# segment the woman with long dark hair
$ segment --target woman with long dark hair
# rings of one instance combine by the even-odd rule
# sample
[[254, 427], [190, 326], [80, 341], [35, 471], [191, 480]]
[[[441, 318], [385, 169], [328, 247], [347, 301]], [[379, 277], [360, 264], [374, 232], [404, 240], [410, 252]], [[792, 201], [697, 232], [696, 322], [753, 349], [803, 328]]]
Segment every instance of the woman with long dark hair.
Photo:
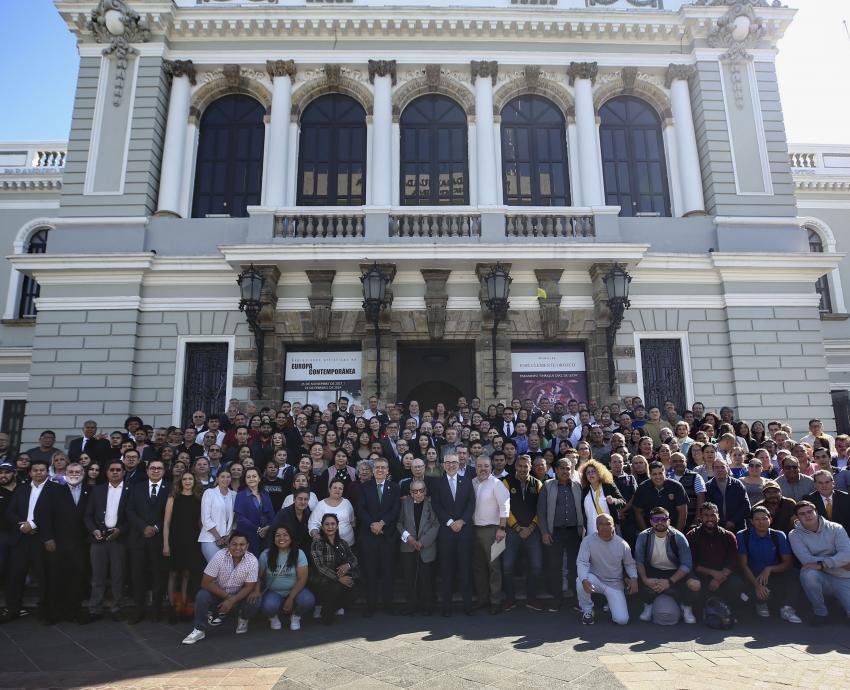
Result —
[[259, 574], [255, 590], [249, 597], [249, 602], [253, 603], [259, 600], [263, 615], [268, 618], [272, 630], [280, 630], [282, 626], [279, 614], [290, 616], [290, 630], [300, 630], [302, 616], [309, 615], [315, 605], [315, 598], [307, 587], [309, 573], [307, 555], [301, 550], [296, 548], [294, 535], [287, 526], [281, 525], [275, 529], [272, 546], [263, 551], [259, 558]]
[[328, 513], [323, 516], [319, 537], [314, 539], [311, 546], [311, 558], [313, 569], [310, 582], [311, 590], [315, 592], [318, 603], [316, 615], [321, 617], [323, 624], [331, 624], [337, 615], [344, 615], [346, 607], [353, 602], [355, 581], [358, 575], [358, 561], [351, 548], [338, 534], [338, 520], [334, 514]]
[[179, 617], [187, 617], [193, 613], [192, 594], [189, 587], [198, 581], [202, 563], [200, 546], [197, 540], [201, 524], [201, 496], [203, 489], [193, 473], [186, 471], [171, 486], [171, 491], [166, 503], [163, 525], [163, 556], [170, 557], [170, 571], [168, 583], [168, 593], [171, 605], [169, 613], [170, 622], [176, 623]]
[[269, 527], [275, 516], [271, 500], [267, 492], [261, 488], [259, 472], [253, 467], [244, 471], [245, 488], [240, 491], [234, 500], [234, 511], [236, 523], [236, 530], [247, 535], [248, 539], [250, 552], [256, 556], [260, 555], [261, 547], [266, 538]]

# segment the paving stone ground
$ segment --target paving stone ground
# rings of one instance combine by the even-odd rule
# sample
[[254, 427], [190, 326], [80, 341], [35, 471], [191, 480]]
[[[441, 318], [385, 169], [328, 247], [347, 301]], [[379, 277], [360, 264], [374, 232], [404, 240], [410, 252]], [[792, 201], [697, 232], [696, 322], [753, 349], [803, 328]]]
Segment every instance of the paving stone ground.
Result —
[[69, 624], [47, 627], [30, 618], [0, 627], [2, 669], [0, 689], [72, 688], [128, 690], [171, 690], [214, 687], [245, 690], [427, 688], [432, 690], [558, 688], [653, 690], [749, 688], [849, 688], [850, 680], [850, 629], [845, 624], [816, 628], [773, 621], [747, 620], [726, 633], [697, 626], [662, 627], [636, 622], [621, 628], [603, 620], [591, 627], [582, 627], [575, 612], [543, 613], [521, 609], [497, 616], [411, 617], [378, 616], [365, 620], [356, 611], [328, 628], [309, 620], [299, 633], [270, 631], [264, 621], [254, 621], [248, 634], [236, 637], [231, 626], [222, 626], [193, 647], [179, 644], [192, 625], [97, 623], [86, 626]]

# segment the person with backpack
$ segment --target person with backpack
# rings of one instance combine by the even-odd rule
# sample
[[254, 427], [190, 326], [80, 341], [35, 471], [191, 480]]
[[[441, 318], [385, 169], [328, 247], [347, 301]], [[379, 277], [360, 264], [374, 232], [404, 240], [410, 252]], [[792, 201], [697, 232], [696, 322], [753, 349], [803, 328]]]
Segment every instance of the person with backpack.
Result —
[[792, 563], [792, 551], [787, 537], [782, 531], [770, 529], [771, 519], [769, 510], [761, 505], [753, 509], [751, 518], [752, 526], [738, 532], [737, 539], [740, 566], [742, 574], [752, 587], [757, 615], [767, 619], [770, 615], [770, 605], [779, 606], [781, 620], [792, 623], [802, 623], [795, 609], [795, 604], [799, 601], [800, 589], [797, 575]]

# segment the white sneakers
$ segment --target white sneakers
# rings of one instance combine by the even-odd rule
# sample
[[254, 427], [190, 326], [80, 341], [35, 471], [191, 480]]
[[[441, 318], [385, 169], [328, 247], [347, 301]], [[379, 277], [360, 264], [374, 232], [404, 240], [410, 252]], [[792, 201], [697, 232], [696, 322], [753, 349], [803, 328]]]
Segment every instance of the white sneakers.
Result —
[[652, 617], [653, 609], [653, 605], [649, 603], [645, 603], [643, 610], [638, 618], [642, 621], [647, 622], [651, 621]]
[[290, 631], [297, 631], [301, 629], [301, 616], [292, 614], [290, 618]]
[[238, 635], [247, 633], [248, 629], [248, 625], [249, 621], [245, 619], [239, 618], [237, 620], [237, 624], [235, 632]]
[[696, 624], [696, 618], [692, 610], [691, 606], [682, 605], [681, 607], [683, 615], [684, 622], [687, 624]]
[[801, 618], [797, 614], [793, 607], [787, 605], [780, 608], [780, 615], [781, 619], [787, 622], [797, 624], [802, 623]]
[[268, 618], [271, 630], [281, 630], [282, 626], [281, 622], [278, 616], [276, 614], [275, 616]]
[[339, 608], [338, 610], [337, 608], [336, 615], [339, 616], [344, 616], [345, 614], [345, 609], [343, 608]]
[[194, 644], [199, 641], [205, 639], [205, 631], [196, 628], [188, 635], [182, 640], [182, 644], [189, 645]]

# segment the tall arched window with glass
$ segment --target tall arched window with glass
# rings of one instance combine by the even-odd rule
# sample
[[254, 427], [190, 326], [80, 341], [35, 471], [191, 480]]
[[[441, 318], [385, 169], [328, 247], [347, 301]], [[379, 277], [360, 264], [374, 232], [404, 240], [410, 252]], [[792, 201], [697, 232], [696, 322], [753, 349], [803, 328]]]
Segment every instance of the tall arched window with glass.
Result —
[[[18, 318], [23, 319], [28, 319], [35, 318], [37, 313], [35, 305], [35, 300], [39, 297], [40, 291], [40, 287], [34, 278], [25, 275], [22, 282], [18, 311]], [[48, 235], [49, 229], [43, 228], [32, 234], [27, 245], [26, 250], [26, 254], [42, 254], [46, 253]]]
[[434, 94], [419, 97], [406, 107], [400, 116], [401, 142], [401, 184], [400, 197], [402, 205], [464, 205], [469, 204], [468, 174], [467, 117], [460, 105], [448, 97]]
[[[823, 275], [817, 281], [815, 285], [815, 289], [820, 298], [819, 311], [823, 313], [828, 313], [832, 312], [832, 305], [827, 275]], [[823, 243], [819, 234], [813, 228], [807, 228], [808, 235], [809, 249], [811, 253], [824, 253], [824, 248]]]
[[621, 207], [620, 216], [671, 216], [664, 148], [660, 118], [647, 102], [631, 96], [619, 96], [608, 101], [599, 109], [601, 150], [606, 204]]
[[501, 116], [502, 178], [505, 203], [509, 205], [540, 206], [570, 206], [565, 120], [560, 110], [549, 100], [539, 96], [525, 95], [513, 99], [502, 109]]
[[334, 93], [322, 96], [311, 102], [305, 109], [301, 118], [297, 196], [297, 206], [357, 206], [365, 204], [366, 182], [366, 149], [367, 143], [366, 112], [362, 105], [352, 98], [343, 94]]
[[261, 196], [265, 130], [264, 120], [265, 107], [249, 95], [233, 94], [221, 97], [208, 106], [201, 118], [194, 191], [193, 217], [223, 216], [247, 217], [247, 207], [259, 205]]

